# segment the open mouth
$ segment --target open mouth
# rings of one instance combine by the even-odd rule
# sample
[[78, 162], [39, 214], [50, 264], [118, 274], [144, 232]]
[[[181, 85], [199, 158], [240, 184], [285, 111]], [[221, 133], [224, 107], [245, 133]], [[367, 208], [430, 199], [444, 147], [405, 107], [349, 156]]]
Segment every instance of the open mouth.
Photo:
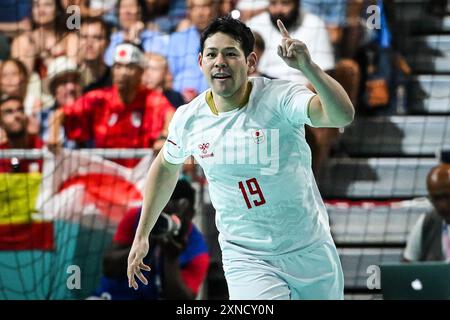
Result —
[[212, 76], [214, 80], [215, 79], [221, 80], [231, 78], [231, 75], [230, 75], [226, 73], [217, 73]]

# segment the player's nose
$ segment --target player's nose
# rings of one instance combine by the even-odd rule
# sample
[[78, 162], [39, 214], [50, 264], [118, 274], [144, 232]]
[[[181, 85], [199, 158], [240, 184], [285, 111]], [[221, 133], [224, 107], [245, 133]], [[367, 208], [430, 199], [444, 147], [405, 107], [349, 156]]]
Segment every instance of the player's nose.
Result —
[[221, 68], [226, 67], [226, 62], [223, 55], [222, 54], [218, 54], [215, 61], [215, 64], [214, 64], [216, 68]]

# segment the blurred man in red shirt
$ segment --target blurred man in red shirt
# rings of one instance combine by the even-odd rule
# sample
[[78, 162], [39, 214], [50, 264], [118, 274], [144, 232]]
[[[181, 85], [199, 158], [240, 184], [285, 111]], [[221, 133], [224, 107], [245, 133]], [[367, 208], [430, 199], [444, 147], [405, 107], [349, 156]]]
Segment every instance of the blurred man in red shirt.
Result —
[[[0, 127], [6, 132], [6, 142], [0, 143], [0, 150], [11, 149], [39, 149], [43, 147], [43, 143], [37, 135], [32, 135], [27, 132], [28, 119], [24, 111], [23, 101], [20, 97], [10, 96], [4, 96], [0, 98]], [[12, 158], [0, 158], [0, 172], [39, 172], [42, 167], [42, 160], [25, 160], [14, 157]]]
[[[84, 95], [74, 103], [63, 107], [63, 116], [65, 132], [68, 138], [76, 141], [79, 145], [100, 148], [150, 148], [159, 149], [162, 145], [167, 134], [167, 129], [174, 112], [174, 108], [161, 92], [145, 88], [141, 83], [142, 74], [145, 66], [145, 61], [143, 53], [140, 48], [130, 43], [125, 43], [116, 47], [114, 58], [113, 73], [113, 86], [92, 91]], [[131, 160], [127, 159], [118, 162], [129, 167], [133, 166], [137, 163], [136, 159]]]

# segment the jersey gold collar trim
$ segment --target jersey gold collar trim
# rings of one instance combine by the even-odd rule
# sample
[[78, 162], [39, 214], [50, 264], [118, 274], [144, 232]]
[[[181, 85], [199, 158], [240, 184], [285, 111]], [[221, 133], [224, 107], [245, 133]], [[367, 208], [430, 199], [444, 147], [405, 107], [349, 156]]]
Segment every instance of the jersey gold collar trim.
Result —
[[[216, 115], [219, 113], [217, 108], [215, 105], [213, 98], [212, 91], [210, 90], [208, 90], [205, 96], [206, 103], [207, 103], [212, 113]], [[253, 85], [249, 80], [247, 88], [245, 95], [245, 98], [243, 102], [238, 108], [242, 108], [244, 106], [248, 103]]]

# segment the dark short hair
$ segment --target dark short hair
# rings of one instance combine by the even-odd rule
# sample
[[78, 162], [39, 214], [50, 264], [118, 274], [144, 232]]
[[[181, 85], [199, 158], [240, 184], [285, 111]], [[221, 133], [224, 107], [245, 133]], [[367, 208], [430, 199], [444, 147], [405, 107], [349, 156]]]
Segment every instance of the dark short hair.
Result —
[[246, 57], [253, 51], [254, 45], [255, 40], [252, 31], [244, 23], [239, 20], [233, 18], [229, 15], [215, 19], [201, 34], [200, 52], [203, 53], [204, 47], [204, 43], [207, 38], [219, 32], [221, 32], [230, 36], [234, 39], [240, 43], [241, 47], [244, 52]]
[[100, 24], [102, 28], [105, 33], [105, 37], [108, 42], [110, 42], [111, 35], [112, 31], [112, 26], [100, 17], [91, 17], [87, 16], [82, 18], [81, 25]]

